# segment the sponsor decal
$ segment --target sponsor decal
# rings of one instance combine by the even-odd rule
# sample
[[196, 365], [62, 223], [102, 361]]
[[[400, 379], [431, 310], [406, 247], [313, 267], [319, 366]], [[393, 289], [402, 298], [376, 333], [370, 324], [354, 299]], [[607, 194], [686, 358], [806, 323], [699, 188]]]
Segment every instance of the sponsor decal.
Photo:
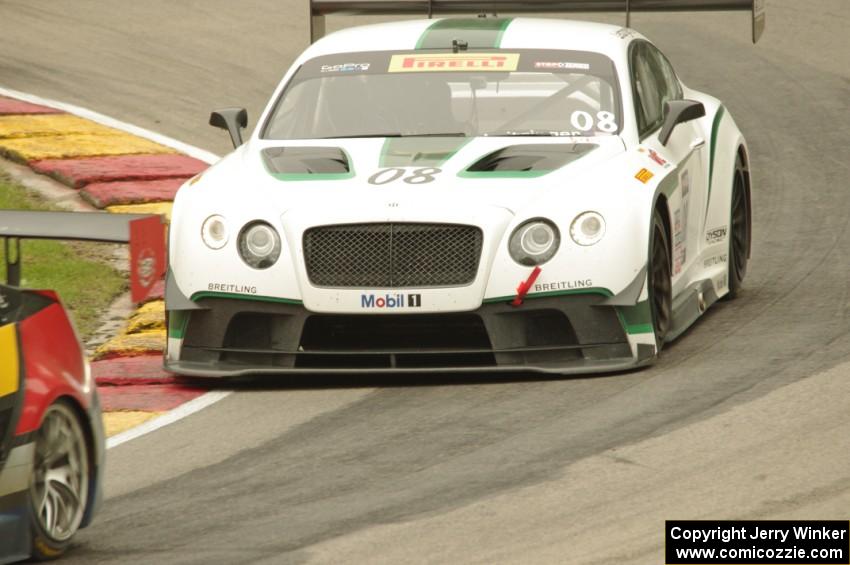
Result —
[[729, 229], [725, 226], [713, 229], [706, 232], [706, 244], [713, 244], [723, 242], [726, 238], [728, 230]]
[[629, 28], [621, 28], [614, 32], [614, 35], [621, 39], [625, 39], [632, 36], [636, 35], [635, 31]]
[[140, 302], [147, 297], [155, 281], [165, 274], [166, 263], [164, 233], [162, 221], [159, 216], [149, 216], [130, 222], [130, 256], [129, 263], [131, 272], [130, 277], [131, 299], [135, 302]]
[[361, 308], [368, 309], [384, 309], [407, 308], [417, 308], [421, 307], [421, 294], [406, 294], [402, 293], [378, 295], [371, 293], [361, 295]]
[[588, 288], [594, 287], [592, 279], [584, 279], [582, 280], [559, 281], [548, 283], [538, 283], [534, 285], [534, 292], [542, 292], [562, 290], [570, 290]]
[[6, 297], [1, 291], [0, 293], [0, 309], [4, 309], [9, 308], [10, 304], [6, 298]]
[[320, 71], [322, 73], [337, 72], [363, 72], [368, 71], [370, 67], [370, 63], [344, 63], [346, 64], [328, 65], [322, 65]]
[[[682, 200], [681, 207], [674, 214], [674, 257], [673, 274], [679, 274], [683, 268], [687, 260], [687, 229], [689, 210], [690, 178], [689, 173], [686, 169], [680, 177]], [[650, 148], [650, 157], [656, 153]]]
[[682, 208], [675, 209], [674, 216], [673, 243], [673, 274], [676, 275], [680, 273], [686, 261], [686, 233], [683, 218]]
[[590, 69], [590, 65], [586, 63], [564, 62], [552, 62], [540, 61], [535, 63], [534, 67], [537, 69], [565, 70], [567, 69], [588, 70]]
[[233, 293], [238, 294], [248, 294], [253, 295], [257, 293], [257, 287], [255, 286], [242, 285], [222, 283], [208, 283], [208, 291]]
[[684, 265], [686, 261], [686, 251], [683, 246], [678, 246], [674, 251], [674, 255], [677, 255], [674, 259], [674, 270], [673, 274], [676, 275], [680, 274]]
[[725, 271], [722, 275], [720, 275], [714, 279], [715, 287], [718, 289], [722, 289], [728, 287], [728, 275]]
[[151, 249], [146, 248], [141, 251], [137, 260], [136, 268], [139, 284], [143, 287], [148, 288], [153, 284], [154, 278], [157, 274], [156, 265], [156, 257]]
[[[584, 132], [578, 131], [569, 131], [539, 130], [540, 134], [543, 134], [554, 137], [582, 137], [587, 135]], [[525, 129], [519, 130], [508, 130], [499, 133], [499, 136], [525, 136], [529, 135], [529, 130]], [[538, 129], [534, 131], [537, 133]]]
[[665, 159], [655, 150], [650, 148], [646, 148], [641, 146], [637, 150], [638, 152], [646, 154], [648, 158], [660, 166], [667, 168], [671, 166], [669, 162]]
[[648, 151], [649, 158], [659, 165], [665, 167], [665, 168], [669, 166], [668, 162], [662, 157], [654, 150], [650, 148]]
[[502, 71], [513, 71], [517, 70], [520, 54], [514, 54], [461, 53], [459, 54], [422, 54], [394, 55], [391, 59], [388, 72], [392, 73], [407, 72], [435, 72], [481, 70]]
[[646, 168], [642, 168], [636, 173], [635, 178], [644, 184], [645, 184], [654, 177], [654, 174]]
[[704, 260], [704, 267], [709, 268], [716, 265], [722, 264], [727, 262], [728, 258], [727, 254], [722, 254], [710, 257]]

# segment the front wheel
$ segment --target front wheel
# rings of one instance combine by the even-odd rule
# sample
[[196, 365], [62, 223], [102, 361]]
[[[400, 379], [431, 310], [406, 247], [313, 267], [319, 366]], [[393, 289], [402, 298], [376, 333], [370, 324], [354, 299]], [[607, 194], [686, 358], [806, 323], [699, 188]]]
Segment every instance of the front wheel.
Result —
[[669, 332], [672, 324], [672, 289], [670, 248], [666, 229], [660, 211], [656, 210], [653, 216], [652, 238], [649, 253], [649, 297], [651, 305], [652, 321], [655, 335], [657, 350], [660, 351]]
[[732, 299], [736, 297], [742, 288], [742, 283], [746, 274], [751, 244], [751, 229], [749, 203], [746, 193], [746, 171], [739, 155], [736, 161], [735, 174], [734, 178], [730, 211], [729, 245], [728, 256], [728, 298]]
[[89, 476], [89, 448], [83, 428], [76, 413], [68, 404], [60, 401], [50, 406], [46, 412], [41, 427], [36, 431], [34, 465], [29, 492], [33, 518], [31, 526], [33, 537], [32, 557], [37, 560], [45, 560], [59, 557], [64, 553], [81, 524], [88, 500]]

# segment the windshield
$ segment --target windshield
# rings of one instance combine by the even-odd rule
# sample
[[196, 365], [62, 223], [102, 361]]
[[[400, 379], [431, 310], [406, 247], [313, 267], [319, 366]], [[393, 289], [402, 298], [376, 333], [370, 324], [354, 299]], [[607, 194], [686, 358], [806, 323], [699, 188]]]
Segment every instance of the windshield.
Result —
[[262, 137], [268, 139], [307, 139], [365, 137], [448, 136], [590, 136], [618, 134], [621, 126], [621, 102], [613, 62], [605, 56], [595, 53], [553, 50], [496, 50], [484, 52], [436, 53], [432, 52], [372, 52], [340, 54], [318, 57], [307, 62], [299, 69], [275, 104], [275, 108], [264, 127]]

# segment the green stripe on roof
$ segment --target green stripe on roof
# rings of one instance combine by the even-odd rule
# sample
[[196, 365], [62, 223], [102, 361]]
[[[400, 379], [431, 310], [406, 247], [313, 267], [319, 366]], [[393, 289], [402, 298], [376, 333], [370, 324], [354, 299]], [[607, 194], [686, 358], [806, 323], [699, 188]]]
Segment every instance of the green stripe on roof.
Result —
[[416, 49], [452, 49], [452, 41], [456, 39], [466, 41], [469, 49], [476, 49], [499, 48], [503, 34], [512, 21], [512, 18], [459, 18], [437, 20], [423, 32], [416, 45]]

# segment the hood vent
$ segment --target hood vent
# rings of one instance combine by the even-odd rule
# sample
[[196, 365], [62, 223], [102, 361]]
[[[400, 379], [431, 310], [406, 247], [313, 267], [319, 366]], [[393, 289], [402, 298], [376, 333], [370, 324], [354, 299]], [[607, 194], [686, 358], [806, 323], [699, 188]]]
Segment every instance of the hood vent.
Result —
[[342, 149], [333, 147], [280, 147], [263, 149], [261, 153], [268, 172], [275, 176], [285, 178], [289, 175], [335, 175], [348, 176], [351, 172], [351, 168], [347, 154]]
[[509, 146], [493, 152], [485, 156], [466, 169], [466, 173], [517, 173], [544, 174], [561, 168], [569, 164], [598, 147], [596, 144], [583, 143], [575, 144], [529, 144]]

